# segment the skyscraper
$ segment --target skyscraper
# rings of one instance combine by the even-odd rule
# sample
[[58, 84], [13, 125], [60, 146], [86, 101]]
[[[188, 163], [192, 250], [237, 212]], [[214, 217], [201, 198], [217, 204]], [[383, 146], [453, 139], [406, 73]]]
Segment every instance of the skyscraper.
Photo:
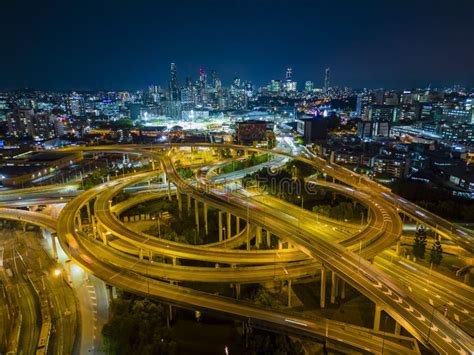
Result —
[[178, 101], [180, 97], [178, 80], [177, 77], [177, 70], [176, 65], [175, 63], [171, 63], [171, 76], [169, 92], [170, 100], [173, 101]]
[[324, 82], [324, 90], [325, 94], [329, 89], [330, 87], [330, 69], [329, 67], [325, 69]]
[[292, 79], [292, 68], [287, 68], [286, 75], [286, 79], [287, 81], [291, 81]]

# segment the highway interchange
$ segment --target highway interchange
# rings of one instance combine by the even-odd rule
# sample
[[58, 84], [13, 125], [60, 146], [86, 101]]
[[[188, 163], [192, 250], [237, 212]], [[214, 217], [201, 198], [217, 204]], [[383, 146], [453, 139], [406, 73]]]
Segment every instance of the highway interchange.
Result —
[[[417, 346], [407, 338], [393, 334], [387, 338], [378, 329], [370, 330], [324, 319], [308, 319], [283, 312], [259, 308], [228, 298], [207, 294], [176, 285], [176, 281], [247, 283], [269, 281], [285, 281], [318, 275], [325, 278], [327, 272], [333, 272], [332, 283], [346, 282], [373, 301], [378, 311], [383, 310], [419, 341], [441, 353], [472, 353], [474, 347], [472, 336], [462, 329], [468, 329], [474, 307], [472, 303], [472, 289], [448, 282], [438, 289], [429, 277], [423, 278], [418, 273], [402, 264], [389, 262], [393, 257], [388, 249], [398, 241], [402, 231], [401, 213], [428, 226], [444, 238], [449, 238], [472, 253], [473, 238], [472, 234], [394, 195], [384, 188], [349, 171], [314, 156], [292, 157], [287, 152], [271, 151], [279, 159], [272, 162], [274, 168], [288, 159], [298, 159], [327, 174], [342, 184], [309, 177], [308, 182], [348, 196], [362, 204], [370, 211], [371, 219], [362, 226], [322, 219], [315, 222], [311, 213], [277, 199], [252, 193], [243, 189], [225, 189], [231, 181], [238, 181], [241, 176], [228, 174], [223, 178], [209, 178], [219, 164], [198, 169], [195, 180], [183, 180], [177, 172], [175, 162], [181, 148], [188, 152], [190, 146], [164, 145], [155, 147], [133, 146], [113, 146], [78, 148], [90, 154], [101, 153], [133, 154], [152, 160], [155, 170], [125, 176], [94, 187], [78, 195], [73, 187], [60, 201], [72, 199], [62, 210], [57, 220], [43, 214], [3, 207], [2, 203], [48, 197], [57, 202], [59, 188], [47, 187], [47, 196], [41, 196], [41, 188], [25, 191], [9, 200], [7, 194], [0, 196], [0, 218], [26, 221], [57, 232], [60, 244], [69, 257], [86, 270], [110, 284], [129, 291], [155, 297], [193, 309], [207, 309], [233, 315], [238, 318], [285, 328], [298, 333], [309, 333], [374, 353], [379, 352], [381, 341], [387, 350], [396, 353], [418, 352]], [[190, 196], [200, 211], [196, 221], [201, 221], [209, 206], [225, 213], [227, 219], [238, 218], [245, 225], [230, 238], [211, 245], [193, 246], [166, 241], [131, 229], [119, 219], [120, 211], [152, 198], [177, 198], [182, 207], [184, 196]], [[112, 206], [110, 201], [124, 189], [158, 177], [168, 181], [155, 191], [137, 194], [128, 202]], [[248, 250], [251, 238], [255, 244], [261, 243], [262, 229], [295, 248], [279, 248], [275, 250]], [[426, 295], [435, 295], [436, 287], [438, 294], [432, 297], [459, 309], [461, 329], [441, 313], [433, 311], [433, 300]], [[229, 145], [203, 145], [199, 149], [207, 150], [227, 148], [246, 152], [265, 153], [262, 149]], [[222, 267], [192, 267], [180, 265], [180, 260], [198, 260]], [[169, 263], [154, 262], [154, 256], [164, 257]], [[81, 210], [87, 210], [87, 218], [80, 217]], [[243, 245], [244, 249], [232, 249]]]

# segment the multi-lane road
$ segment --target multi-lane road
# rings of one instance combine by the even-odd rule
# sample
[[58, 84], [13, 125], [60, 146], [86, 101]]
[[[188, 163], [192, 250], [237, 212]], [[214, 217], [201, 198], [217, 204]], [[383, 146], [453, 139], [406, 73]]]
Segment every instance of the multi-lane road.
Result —
[[[142, 146], [119, 146], [76, 148], [89, 152], [109, 152], [141, 155], [161, 164], [164, 171], [180, 194], [189, 194], [198, 202], [231, 214], [247, 221], [246, 227], [231, 240], [243, 241], [256, 235], [256, 228], [261, 228], [296, 246], [295, 249], [267, 250], [237, 250], [216, 245], [208, 246], [189, 246], [162, 240], [131, 230], [119, 220], [116, 214], [121, 209], [108, 202], [125, 188], [156, 176], [158, 171], [130, 175], [85, 191], [66, 205], [56, 222], [44, 215], [25, 211], [0, 209], [0, 217], [29, 221], [46, 228], [57, 229], [59, 239], [67, 254], [83, 267], [109, 283], [134, 292], [151, 295], [197, 308], [206, 308], [244, 318], [284, 327], [300, 332], [325, 336], [328, 331], [313, 321], [253, 307], [220, 297], [209, 295], [154, 279], [176, 281], [185, 280], [223, 282], [257, 282], [270, 279], [285, 280], [313, 275], [322, 268], [332, 271], [374, 302], [421, 342], [443, 353], [471, 353], [474, 349], [473, 339], [452, 323], [443, 315], [432, 310], [444, 300], [461, 314], [465, 321], [473, 306], [469, 301], [470, 289], [462, 296], [456, 295], [456, 285], [438, 289], [436, 300], [426, 300], [427, 293], [435, 291], [436, 284], [429, 281], [425, 284], [419, 282], [421, 277], [402, 264], [396, 265], [382, 253], [400, 237], [402, 224], [398, 213], [402, 213], [431, 227], [444, 237], [450, 238], [471, 252], [472, 234], [399, 198], [380, 186], [349, 171], [318, 158], [291, 157], [286, 153], [271, 151], [278, 156], [275, 167], [288, 159], [295, 158], [307, 163], [346, 185], [339, 185], [314, 180], [310, 183], [318, 183], [360, 201], [371, 211], [371, 218], [365, 226], [343, 225], [329, 221], [315, 222], [312, 214], [267, 196], [255, 195], [244, 190], [231, 191], [207, 182], [210, 168], [198, 174], [198, 184], [181, 179], [172, 160], [165, 151], [171, 149], [179, 149], [179, 145], [161, 145], [152, 150]], [[329, 332], [329, 338], [363, 349], [376, 352], [374, 345], [381, 340], [379, 333], [367, 334], [368, 330], [359, 330], [345, 324], [344, 331], [335, 322], [324, 320]], [[236, 266], [219, 268], [188, 268], [178, 264], [152, 263], [154, 254], [171, 258], [197, 260]], [[78, 216], [81, 209], [93, 200], [97, 233], [82, 228]], [[260, 153], [266, 150], [232, 145], [205, 145], [203, 149], [229, 148]], [[401, 345], [395, 337], [387, 342], [395, 352], [417, 351], [406, 343]], [[226, 174], [225, 179], [213, 178], [215, 183], [225, 183], [236, 178], [235, 174]], [[151, 198], [149, 193], [143, 193], [141, 197], [134, 197], [136, 203]], [[163, 196], [164, 191], [156, 191], [156, 197]], [[404, 275], [396, 275], [404, 266]]]

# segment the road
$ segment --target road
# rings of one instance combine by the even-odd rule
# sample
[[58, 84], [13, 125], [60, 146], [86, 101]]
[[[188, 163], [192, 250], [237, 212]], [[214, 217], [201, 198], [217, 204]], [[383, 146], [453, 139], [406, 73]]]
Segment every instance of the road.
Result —
[[[415, 299], [394, 279], [358, 255], [311, 229], [302, 228], [289, 218], [286, 212], [282, 212], [261, 204], [257, 206], [242, 197], [219, 189], [203, 190], [184, 181], [179, 177], [171, 160], [162, 154], [143, 150], [134, 146], [87, 148], [96, 151], [124, 152], [144, 155], [161, 162], [166, 173], [182, 192], [190, 194], [195, 198], [212, 206], [231, 213], [242, 218], [247, 218], [251, 225], [260, 226], [278, 236], [289, 240], [294, 244], [307, 256], [321, 261], [327, 269], [334, 271], [343, 279], [380, 306], [405, 328], [421, 341], [427, 343], [430, 333], [429, 343], [442, 353], [470, 353], [474, 347], [471, 339], [441, 316], [433, 312], [430, 306]], [[70, 244], [66, 251], [89, 270], [92, 264], [94, 271], [113, 283], [128, 280], [137, 292], [163, 290], [162, 297], [166, 299], [165, 292], [177, 292], [177, 286], [164, 291], [162, 283], [146, 278], [140, 279], [144, 284], [132, 282], [134, 274], [98, 259], [84, 247], [84, 236], [74, 228], [77, 211], [97, 192], [96, 205], [103, 208], [108, 193], [112, 196], [117, 191], [112, 191], [119, 183], [102, 185], [103, 193], [89, 190], [69, 203], [61, 213], [58, 225], [58, 234], [63, 245]], [[405, 209], [386, 203], [382, 205], [379, 201], [387, 199], [385, 191], [340, 168], [315, 159], [298, 158], [322, 169], [338, 180], [359, 185], [357, 190], [373, 197], [374, 204], [381, 205], [385, 213], [376, 223], [382, 227], [374, 241], [381, 243], [376, 249], [389, 245], [400, 236], [401, 227], [395, 218], [391, 218], [391, 224], [385, 218], [392, 211]], [[142, 239], [141, 248], [164, 254], [170, 248], [170, 244], [160, 245], [152, 239]], [[181, 298], [195, 305], [198, 298], [201, 306], [220, 309], [208, 299], [204, 300], [192, 292], [187, 299], [184, 295], [190, 291], [180, 289]], [[188, 250], [177, 251], [184, 253], [178, 257], [202, 260], [207, 260], [195, 254], [214, 253], [210, 249], [201, 248], [192, 251]], [[453, 239], [469, 247], [469, 238], [461, 237], [463, 243], [458, 240], [463, 231], [457, 229], [445, 234]], [[220, 250], [222, 261], [229, 261], [235, 251]], [[257, 319], [269, 321], [274, 324], [279, 322], [277, 317], [270, 320], [256, 310], [252, 310], [252, 314], [260, 314]], [[133, 244], [138, 240], [129, 238], [130, 231], [120, 231], [120, 235]], [[251, 151], [263, 151], [252, 148], [234, 146], [238, 149], [247, 149]], [[350, 335], [344, 335], [344, 341], [350, 342]], [[133, 183], [133, 177], [127, 177], [126, 182]], [[240, 315], [245, 313], [245, 309], [239, 309]], [[108, 218], [105, 211], [102, 220]], [[444, 226], [435, 226], [441, 230]], [[262, 258], [269, 257], [263, 253]], [[211, 257], [219, 258], [218, 254]], [[240, 263], [237, 257], [235, 263]], [[97, 202], [102, 198], [101, 204]]]

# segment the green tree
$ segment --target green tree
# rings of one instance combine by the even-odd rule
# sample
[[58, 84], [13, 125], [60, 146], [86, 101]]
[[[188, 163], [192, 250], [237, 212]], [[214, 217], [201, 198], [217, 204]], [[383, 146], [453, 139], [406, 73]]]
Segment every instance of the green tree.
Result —
[[430, 262], [436, 265], [440, 265], [440, 264], [442, 260], [442, 254], [443, 252], [441, 242], [438, 240], [436, 240], [432, 247], [430, 255]]
[[426, 247], [427, 240], [426, 242], [427, 235], [426, 237], [426, 231], [422, 225], [416, 232], [415, 238], [413, 246], [413, 253], [417, 258], [424, 259], [425, 255]]
[[144, 354], [148, 355], [157, 354], [172, 354], [176, 353], [176, 344], [175, 337], [172, 330], [167, 327], [166, 314], [166, 308], [161, 304], [136, 296], [128, 294], [124, 294], [111, 302], [111, 316], [108, 322], [104, 326], [102, 332], [107, 353], [120, 355], [124, 354]]

